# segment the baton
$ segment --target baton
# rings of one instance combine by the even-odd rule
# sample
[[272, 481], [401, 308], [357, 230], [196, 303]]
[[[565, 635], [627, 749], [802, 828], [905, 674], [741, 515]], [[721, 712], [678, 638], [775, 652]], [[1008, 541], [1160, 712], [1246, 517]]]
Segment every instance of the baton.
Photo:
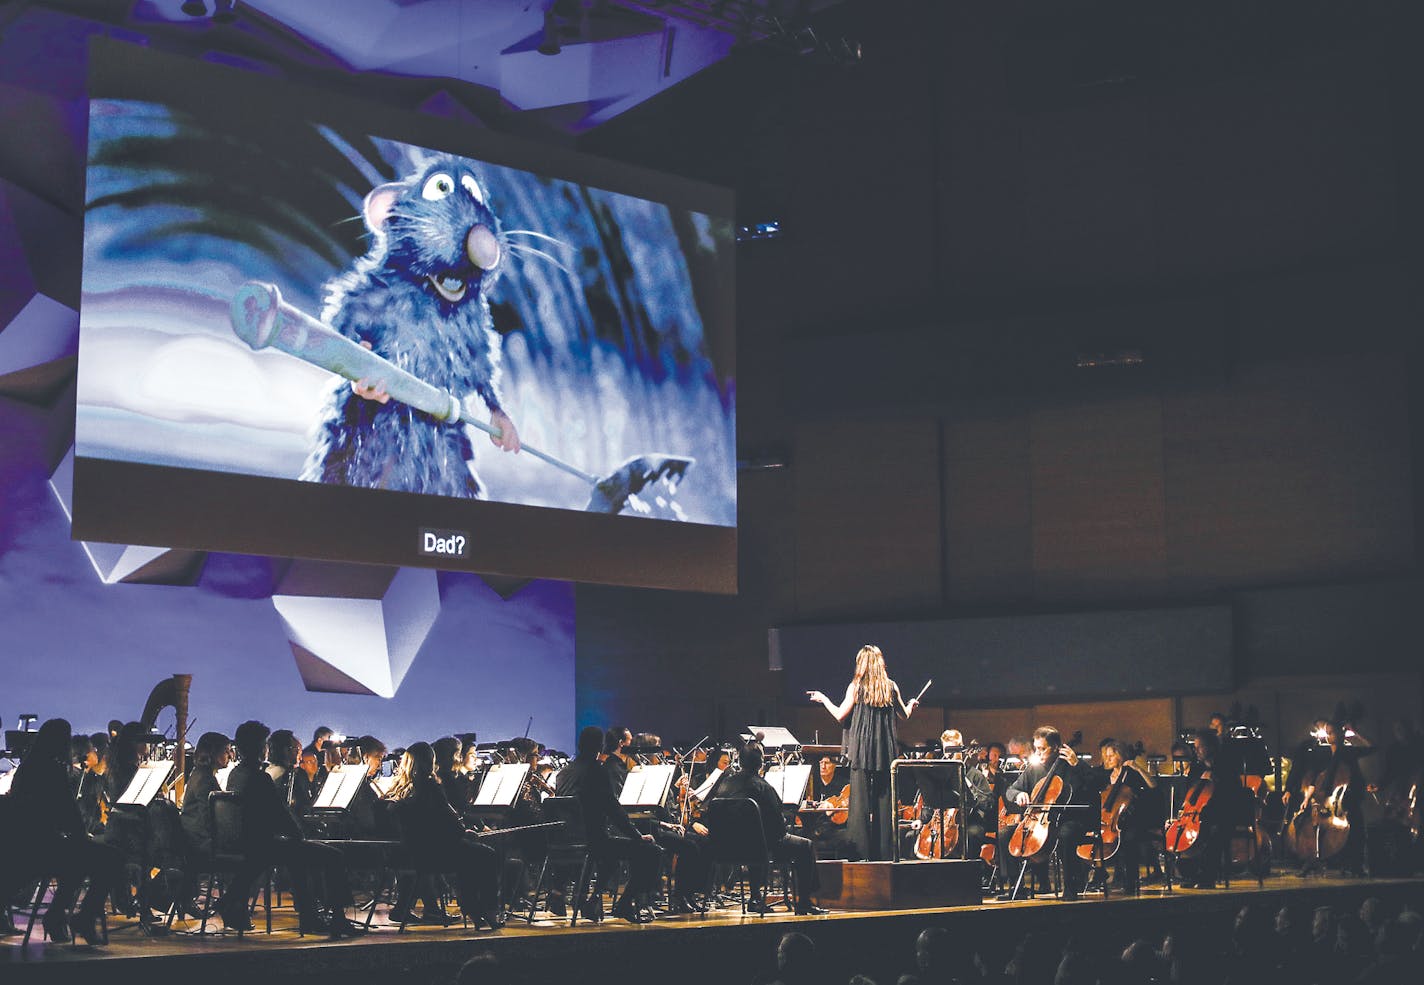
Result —
[[927, 679], [925, 684], [914, 700], [917, 701], [924, 695], [932, 683], [932, 679]]

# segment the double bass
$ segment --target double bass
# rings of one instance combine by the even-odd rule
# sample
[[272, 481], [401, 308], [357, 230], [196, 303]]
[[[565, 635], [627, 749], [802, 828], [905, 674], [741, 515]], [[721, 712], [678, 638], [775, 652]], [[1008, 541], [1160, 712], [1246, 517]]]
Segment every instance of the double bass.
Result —
[[1333, 857], [1344, 849], [1350, 837], [1350, 825], [1344, 806], [1351, 780], [1350, 763], [1338, 762], [1334, 767], [1321, 771], [1301, 793], [1301, 808], [1291, 820], [1287, 831], [1288, 844], [1293, 854], [1299, 859], [1321, 861]]

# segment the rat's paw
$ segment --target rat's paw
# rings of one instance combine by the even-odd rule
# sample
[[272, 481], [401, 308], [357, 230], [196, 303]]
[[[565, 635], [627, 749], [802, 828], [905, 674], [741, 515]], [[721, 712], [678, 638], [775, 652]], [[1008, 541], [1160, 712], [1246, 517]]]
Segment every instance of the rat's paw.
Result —
[[500, 436], [490, 435], [491, 442], [498, 447], [507, 452], [519, 452], [521, 445], [517, 430], [511, 419], [505, 414], [501, 412], [493, 412], [489, 423], [501, 431]]
[[364, 378], [351, 383], [351, 389], [357, 396], [383, 404], [388, 403], [391, 398], [384, 388], [382, 381], [371, 382]]

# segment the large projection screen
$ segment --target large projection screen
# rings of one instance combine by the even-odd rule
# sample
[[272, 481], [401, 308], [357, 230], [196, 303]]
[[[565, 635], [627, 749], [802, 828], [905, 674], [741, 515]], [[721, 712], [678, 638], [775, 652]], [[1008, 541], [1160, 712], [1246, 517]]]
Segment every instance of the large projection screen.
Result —
[[[725, 593], [736, 591], [736, 505], [733, 198], [719, 189], [423, 116], [355, 102], [248, 73], [100, 40], [93, 45], [72, 533], [75, 539], [459, 570]], [[259, 349], [238, 327], [269, 316], [253, 307], [256, 285], [282, 310], [280, 341]]]

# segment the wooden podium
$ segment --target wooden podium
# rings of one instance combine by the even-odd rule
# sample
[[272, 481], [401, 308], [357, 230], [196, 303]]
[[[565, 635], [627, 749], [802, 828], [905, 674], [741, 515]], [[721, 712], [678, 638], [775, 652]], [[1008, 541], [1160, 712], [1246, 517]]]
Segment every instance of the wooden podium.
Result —
[[982, 903], [981, 878], [985, 868], [980, 860], [921, 860], [893, 862], [818, 861], [818, 873], [821, 885], [817, 898], [822, 905], [835, 909], [862, 910], [907, 909], [975, 905]]

